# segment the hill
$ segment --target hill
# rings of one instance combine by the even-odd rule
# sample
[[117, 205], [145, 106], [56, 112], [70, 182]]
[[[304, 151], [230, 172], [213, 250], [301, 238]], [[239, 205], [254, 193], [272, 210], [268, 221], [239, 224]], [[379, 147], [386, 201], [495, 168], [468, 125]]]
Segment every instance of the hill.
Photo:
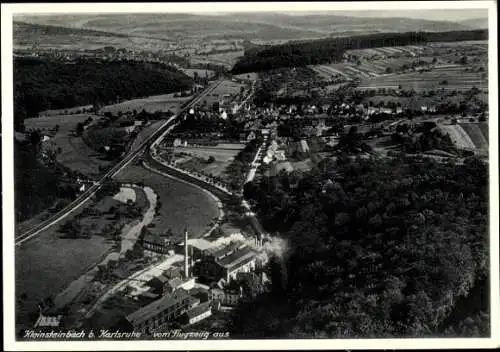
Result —
[[74, 62], [64, 62], [42, 59], [14, 58], [14, 102], [16, 126], [26, 117], [35, 117], [40, 111], [52, 109], [61, 109], [92, 104], [99, 105], [115, 102], [117, 98], [130, 99], [152, 95], [165, 94], [185, 89], [191, 86], [192, 79], [176, 69], [167, 65], [135, 62], [115, 61], [81, 60]]
[[[489, 336], [487, 299], [488, 252], [488, 167], [478, 159], [466, 159], [464, 165], [440, 164], [426, 158], [374, 159], [355, 159], [340, 156], [336, 162], [326, 159], [309, 172], [282, 173], [273, 177], [264, 177], [250, 196], [264, 227], [287, 242], [285, 254], [276, 260], [271, 271], [273, 292], [241, 305], [235, 311], [230, 328], [234, 338], [311, 338], [456, 337]], [[459, 319], [467, 326], [461, 327]]]
[[102, 15], [75, 15], [23, 16], [22, 20], [26, 22], [90, 29], [139, 36], [145, 36], [153, 38], [166, 38], [174, 36], [187, 37], [225, 37], [260, 40], [299, 39], [325, 37], [333, 35], [339, 36], [394, 31], [444, 31], [470, 29], [469, 27], [458, 23], [443, 21], [433, 21], [405, 18], [362, 18], [330, 14], [296, 15], [290, 15], [279, 13], [229, 13], [221, 15], [165, 14], [124, 14]]
[[61, 26], [37, 24], [15, 21], [13, 25], [14, 42], [32, 37], [36, 37], [37, 40], [40, 40], [40, 36], [56, 36], [60, 35], [83, 36], [103, 36], [124, 37], [128, 37], [125, 34], [113, 33], [89, 29], [72, 28]]
[[311, 65], [339, 61], [343, 58], [345, 50], [372, 48], [390, 46], [398, 46], [413, 45], [432, 42], [446, 42], [476, 40], [485, 40], [488, 36], [487, 30], [469, 30], [467, 31], [429, 32], [383, 33], [346, 37], [331, 38], [293, 43], [288, 43], [249, 50], [233, 67], [232, 74], [238, 74], [273, 69], [281, 67], [289, 67]]
[[486, 18], [475, 18], [473, 19], [465, 20], [458, 22], [462, 25], [469, 27], [473, 29], [487, 29], [488, 27], [488, 19]]

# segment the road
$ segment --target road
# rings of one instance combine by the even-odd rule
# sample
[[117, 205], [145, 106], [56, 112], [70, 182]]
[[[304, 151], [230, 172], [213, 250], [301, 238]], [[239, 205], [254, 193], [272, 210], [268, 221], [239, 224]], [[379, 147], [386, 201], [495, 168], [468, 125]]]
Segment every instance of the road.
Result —
[[153, 141], [157, 140], [159, 136], [165, 135], [165, 129], [179, 116], [184, 112], [198, 103], [208, 94], [221, 84], [223, 80], [218, 80], [206, 89], [198, 96], [185, 106], [179, 113], [179, 115], [175, 115], [166, 120], [159, 128], [158, 130], [148, 137], [135, 149], [131, 151], [119, 162], [108, 171], [101, 179], [97, 181], [88, 189], [80, 195], [71, 203], [60, 211], [39, 224], [19, 235], [15, 239], [16, 246], [20, 246], [24, 243], [37, 236], [42, 232], [69, 216], [73, 212], [83, 206], [88, 200], [92, 198], [105, 182], [112, 178], [131, 163], [137, 155], [141, 154]]

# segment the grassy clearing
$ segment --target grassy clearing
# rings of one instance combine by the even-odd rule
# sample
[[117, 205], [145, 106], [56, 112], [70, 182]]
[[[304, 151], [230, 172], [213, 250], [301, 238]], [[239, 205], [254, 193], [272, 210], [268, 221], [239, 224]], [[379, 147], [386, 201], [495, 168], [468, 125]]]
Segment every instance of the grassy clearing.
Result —
[[[214, 176], [223, 176], [224, 172], [234, 158], [245, 146], [241, 144], [225, 144], [226, 149], [206, 148], [194, 148], [184, 147], [175, 149], [174, 153], [178, 153], [181, 152], [190, 154], [192, 157], [183, 162], [179, 163], [179, 166], [194, 171], [202, 171], [208, 174], [212, 174]], [[214, 162], [210, 163], [206, 161], [211, 157], [215, 158]]]
[[46, 147], [55, 148], [61, 148], [60, 152], [57, 156], [57, 161], [70, 169], [78, 171], [87, 176], [93, 178], [97, 177], [103, 172], [99, 169], [111, 167], [112, 162], [102, 159], [102, 156], [85, 144], [81, 137], [76, 137], [74, 133], [77, 123], [85, 121], [90, 115], [94, 120], [102, 118], [98, 116], [86, 114], [79, 114], [75, 115], [65, 115], [25, 119], [25, 126], [27, 130], [34, 129], [40, 129], [44, 132], [50, 134], [49, 130], [59, 124], [59, 131], [46, 143]]
[[176, 234], [182, 237], [183, 230], [188, 227], [193, 237], [201, 236], [209, 223], [218, 216], [218, 210], [217, 205], [211, 197], [204, 192], [188, 184], [164, 176], [150, 171], [138, 165], [131, 165], [117, 175], [117, 179], [123, 182], [142, 182], [147, 186], [151, 187], [158, 195], [161, 206], [158, 214], [153, 221], [150, 227], [150, 232], [162, 234], [170, 228]]
[[441, 125], [440, 127], [443, 132], [448, 134], [453, 142], [457, 148], [464, 149], [475, 149], [476, 147], [474, 143], [471, 138], [460, 125]]
[[[399, 74], [397, 75], [387, 75], [364, 80], [360, 84], [359, 89], [393, 88], [397, 90], [400, 85], [404, 89], [414, 89], [418, 91], [433, 89], [436, 90], [442, 88], [449, 90], [467, 90], [473, 87], [484, 89], [488, 88], [488, 80], [481, 77], [482, 73], [478, 72], [465, 72], [462, 67], [451, 67], [449, 68], [436, 69], [428, 72]], [[445, 85], [440, 83], [446, 81]]]
[[67, 115], [45, 116], [37, 118], [29, 118], [24, 120], [26, 130], [35, 129], [41, 129], [42, 131], [49, 130], [53, 128], [57, 125], [59, 125], [59, 133], [68, 133], [74, 131], [76, 128], [77, 123], [85, 121], [88, 117], [92, 117], [93, 120], [98, 119], [101, 117], [91, 114], [75, 114], [73, 115]]
[[465, 124], [460, 124], [460, 126], [468, 135], [471, 139], [476, 148], [481, 149], [488, 149], [488, 127], [486, 123], [467, 123]]
[[134, 189], [133, 188], [125, 187], [121, 187], [119, 193], [114, 196], [113, 195], [113, 199], [123, 203], [127, 203], [129, 201], [135, 202], [136, 200], [136, 193]]
[[207, 76], [209, 79], [213, 77], [215, 74], [215, 72], [211, 70], [201, 69], [194, 69], [191, 68], [187, 69], [182, 69], [183, 72], [188, 76], [192, 78], [196, 75], [194, 74], [197, 73], [198, 77], [203, 78]]
[[181, 104], [192, 97], [189, 96], [185, 97], [174, 97], [173, 93], [169, 94], [157, 95], [144, 98], [130, 100], [115, 104], [103, 107], [99, 112], [103, 114], [109, 112], [116, 116], [119, 112], [124, 113], [130, 112], [130, 113], [143, 111], [143, 109], [150, 113], [153, 113], [157, 111], [165, 112], [169, 110], [178, 113]]
[[97, 151], [106, 146], [110, 146], [114, 140], [118, 140], [122, 141], [128, 137], [128, 134], [125, 128], [111, 127], [106, 127], [104, 128], [89, 128], [83, 133], [82, 137], [87, 145], [91, 146], [91, 148]]

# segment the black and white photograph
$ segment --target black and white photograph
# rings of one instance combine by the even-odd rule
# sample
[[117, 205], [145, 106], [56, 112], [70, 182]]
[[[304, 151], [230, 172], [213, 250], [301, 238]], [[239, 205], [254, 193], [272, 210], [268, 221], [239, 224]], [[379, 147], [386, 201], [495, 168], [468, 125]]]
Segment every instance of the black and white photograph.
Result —
[[205, 349], [372, 347], [374, 339], [390, 339], [381, 347], [499, 347], [498, 134], [497, 18], [495, 1], [407, 2], [126, 3], [2, 4], [2, 160], [4, 340], [8, 350]]

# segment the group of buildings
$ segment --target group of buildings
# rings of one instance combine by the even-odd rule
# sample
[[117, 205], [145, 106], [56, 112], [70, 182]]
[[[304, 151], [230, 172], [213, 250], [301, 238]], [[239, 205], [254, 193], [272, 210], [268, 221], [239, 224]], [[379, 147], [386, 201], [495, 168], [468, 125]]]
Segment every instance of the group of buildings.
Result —
[[142, 236], [141, 242], [146, 254], [166, 257], [181, 254], [185, 257], [180, 265], [173, 265], [161, 274], [148, 282], [151, 289], [145, 296], [151, 298], [150, 302], [131, 314], [127, 315], [126, 320], [133, 330], [147, 333], [163, 331], [176, 324], [185, 325], [194, 324], [211, 316], [213, 311], [225, 306], [235, 306], [238, 302], [246, 297], [246, 293], [238, 283], [242, 275], [256, 275], [262, 284], [268, 279], [264, 273], [256, 274], [256, 269], [266, 264], [267, 258], [262, 250], [262, 242], [258, 240], [253, 241], [234, 240], [222, 238], [215, 241], [199, 238], [190, 239], [186, 230], [182, 242], [174, 243], [164, 236], [147, 233]]

